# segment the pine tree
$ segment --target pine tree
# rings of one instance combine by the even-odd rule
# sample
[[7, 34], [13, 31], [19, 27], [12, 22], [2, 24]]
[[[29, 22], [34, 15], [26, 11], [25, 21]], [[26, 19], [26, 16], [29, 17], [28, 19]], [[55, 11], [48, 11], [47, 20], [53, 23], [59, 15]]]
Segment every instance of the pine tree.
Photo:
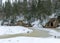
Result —
[[27, 0], [24, 0], [23, 3], [23, 14], [25, 17], [26, 20], [28, 16], [27, 17], [28, 13], [27, 2]]
[[21, 10], [20, 11], [21, 7], [21, 3], [20, 0], [18, 0], [17, 6], [18, 10], [17, 8], [18, 12], [17, 11], [18, 15], [22, 12], [20, 12]]
[[35, 18], [36, 16], [36, 5], [34, 0], [32, 0], [31, 11], [31, 16]]
[[[42, 15], [44, 19], [46, 15], [51, 15], [51, 1], [49, 0], [48, 1], [44, 1], [38, 0], [37, 9], [37, 13], [38, 19], [39, 17], [41, 20]], [[45, 5], [45, 3], [46, 3], [46, 4]]]
[[45, 14], [44, 13], [45, 9], [42, 3], [44, 3], [40, 1], [42, 0], [38, 0], [37, 7], [37, 17], [41, 19], [41, 15]]
[[23, 13], [26, 14], [27, 14], [27, 0], [24, 0], [23, 3]]
[[12, 9], [11, 11], [12, 6], [10, 1], [8, 0], [8, 2], [5, 2], [5, 4], [4, 11], [6, 15], [6, 19], [10, 17], [11, 15], [11, 13]]

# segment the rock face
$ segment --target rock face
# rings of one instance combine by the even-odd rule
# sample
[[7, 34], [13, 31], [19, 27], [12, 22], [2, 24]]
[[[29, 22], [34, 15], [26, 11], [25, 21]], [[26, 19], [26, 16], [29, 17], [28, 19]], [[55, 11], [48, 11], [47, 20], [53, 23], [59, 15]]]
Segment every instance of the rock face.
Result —
[[58, 21], [56, 18], [51, 18], [48, 23], [46, 23], [45, 27], [48, 28], [56, 28], [57, 27], [59, 22]]
[[30, 27], [31, 27], [33, 26], [29, 23], [25, 23], [22, 21], [18, 21], [16, 25], [19, 26]]

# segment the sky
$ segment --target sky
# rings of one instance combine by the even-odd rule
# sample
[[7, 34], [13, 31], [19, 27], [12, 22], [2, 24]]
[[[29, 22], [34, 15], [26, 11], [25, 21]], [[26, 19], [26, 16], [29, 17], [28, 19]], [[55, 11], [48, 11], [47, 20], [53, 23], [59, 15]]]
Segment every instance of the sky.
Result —
[[[3, 3], [8, 0], [2, 0], [2, 4]], [[12, 0], [11, 1], [12, 3]], [[14, 1], [15, 0], [13, 0], [13, 1]]]
[[5, 1], [6, 0], [1, 1], [4, 3]]

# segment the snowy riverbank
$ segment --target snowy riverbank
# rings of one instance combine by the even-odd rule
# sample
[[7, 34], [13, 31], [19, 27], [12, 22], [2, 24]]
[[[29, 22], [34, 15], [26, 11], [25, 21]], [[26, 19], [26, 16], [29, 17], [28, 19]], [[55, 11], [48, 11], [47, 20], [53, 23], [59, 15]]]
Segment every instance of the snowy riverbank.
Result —
[[11, 34], [15, 34], [24, 33], [25, 34], [26, 33], [30, 33], [34, 31], [32, 30], [31, 30], [25, 27], [21, 26], [0, 26], [0, 35], [4, 35]]
[[[23, 26], [0, 26], [0, 35], [10, 35], [10, 34], [13, 35], [13, 34], [27, 34], [27, 33], [31, 33], [33, 37], [33, 34], [32, 33], [34, 33], [34, 32], [38, 32], [37, 35], [38, 33], [42, 35], [40, 32], [44, 33], [45, 32], [45, 34], [49, 34], [49, 35], [54, 37], [56, 36], [56, 37], [60, 37], [60, 32], [57, 31], [53, 29], [50, 29], [50, 28], [29, 27], [31, 28], [23, 27]], [[32, 30], [32, 29], [36, 29], [36, 30]], [[36, 33], [34, 34], [35, 35]], [[39, 32], [39, 31], [41, 31]], [[38, 31], [39, 30], [39, 31]], [[47, 33], [46, 32], [47, 32]], [[45, 36], [45, 35], [44, 36]]]

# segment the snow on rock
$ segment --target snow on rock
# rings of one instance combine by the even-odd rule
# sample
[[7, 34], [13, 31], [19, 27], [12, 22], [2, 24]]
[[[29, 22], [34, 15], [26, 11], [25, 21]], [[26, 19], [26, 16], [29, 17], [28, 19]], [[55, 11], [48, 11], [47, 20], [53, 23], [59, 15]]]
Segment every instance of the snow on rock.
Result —
[[42, 23], [43, 25], [44, 27], [49, 20], [50, 19], [44, 19]]
[[27, 33], [28, 32], [30, 33], [34, 30], [31, 30], [25, 27], [19, 26], [0, 26], [0, 35], [10, 34], [14, 34], [23, 33]]
[[24, 20], [24, 16], [22, 15], [15, 17], [17, 18], [16, 21], [23, 20]]
[[[43, 28], [44, 25], [45, 27], [45, 25], [49, 20], [50, 19], [45, 19], [41, 22], [39, 19], [35, 21], [30, 24], [34, 26], [32, 27]], [[42, 27], [42, 25], [43, 25], [43, 26]]]
[[33, 22], [30, 24], [35, 26], [32, 27], [38, 27], [36, 28], [41, 27], [43, 26], [40, 24], [40, 20], [37, 20]]
[[57, 18], [56, 13], [53, 13], [53, 14], [48, 17], [50, 18]]
[[60, 43], [60, 39], [50, 38], [40, 38], [28, 37], [16, 37], [14, 38], [2, 39], [0, 39], [0, 43]]

